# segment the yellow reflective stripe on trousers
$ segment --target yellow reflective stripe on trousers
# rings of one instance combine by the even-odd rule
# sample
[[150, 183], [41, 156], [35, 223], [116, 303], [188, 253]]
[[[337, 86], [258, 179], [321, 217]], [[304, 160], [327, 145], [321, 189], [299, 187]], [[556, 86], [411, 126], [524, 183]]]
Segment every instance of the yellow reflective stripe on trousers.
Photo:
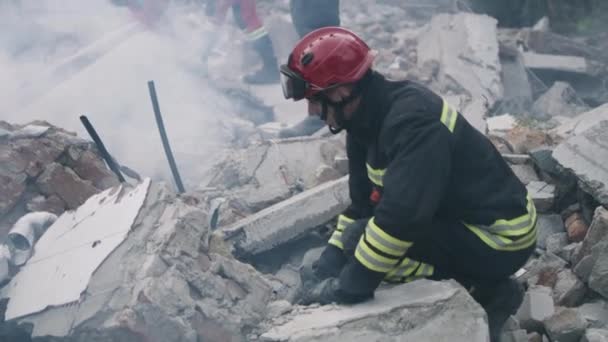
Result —
[[246, 33], [246, 38], [247, 40], [252, 41], [260, 38], [268, 34], [268, 33], [263, 25], [261, 27], [255, 30]]
[[[393, 282], [408, 282], [414, 280], [431, 276], [434, 272], [434, 266], [432, 265], [420, 262], [408, 258], [404, 258], [399, 264], [399, 265], [387, 273], [385, 280]], [[414, 271], [416, 271], [414, 275]]]
[[515, 251], [524, 249], [529, 247], [535, 243], [537, 230], [536, 225], [536, 209], [529, 195], [527, 205], [528, 213], [519, 217], [509, 220], [497, 220], [492, 226], [481, 226], [464, 223], [463, 224], [489, 246], [497, 250], [508, 251]]
[[405, 279], [405, 282], [408, 282], [423, 278], [428, 277], [432, 275], [434, 271], [434, 266], [425, 263], [421, 263], [420, 266], [414, 275], [410, 276]]
[[387, 274], [386, 278], [395, 279], [402, 278], [410, 275], [418, 266], [419, 262], [413, 260], [408, 258], [404, 258], [400, 263]]
[[449, 131], [453, 133], [458, 115], [458, 112], [451, 107], [447, 102], [448, 101], [443, 100], [442, 112], [440, 120], [449, 130]]
[[413, 243], [398, 239], [390, 235], [383, 230], [374, 222], [374, 218], [371, 218], [368, 222], [365, 231], [365, 236], [368, 242], [375, 248], [382, 252], [399, 258], [404, 255], [407, 250]]
[[374, 169], [368, 164], [366, 164], [368, 177], [372, 183], [373, 183], [378, 186], [383, 187], [383, 178], [386, 171], [386, 169]]
[[376, 252], [371, 248], [367, 244], [363, 235], [359, 241], [359, 242], [355, 251], [355, 257], [362, 265], [371, 270], [382, 273], [387, 273], [397, 264], [399, 259], [394, 259], [383, 256]]
[[502, 219], [495, 221], [491, 226], [484, 226], [478, 225], [479, 228], [501, 236], [521, 236], [528, 233], [534, 226], [536, 219], [536, 209], [531, 198], [528, 195], [527, 202], [527, 213], [519, 217], [508, 220]]

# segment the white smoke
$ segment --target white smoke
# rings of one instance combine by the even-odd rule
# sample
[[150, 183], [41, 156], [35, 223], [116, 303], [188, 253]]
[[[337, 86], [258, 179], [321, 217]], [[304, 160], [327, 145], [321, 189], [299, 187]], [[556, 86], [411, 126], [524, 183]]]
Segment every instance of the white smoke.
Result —
[[211, 86], [202, 74], [201, 53], [209, 32], [207, 18], [195, 8], [172, 8], [160, 28], [150, 29], [138, 23], [128, 9], [114, 6], [107, 0], [2, 0], [0, 7], [0, 119], [13, 123], [24, 123], [34, 120], [44, 120], [88, 138], [77, 117], [84, 114], [88, 116], [111, 153], [122, 163], [140, 171], [143, 175], [168, 177], [168, 168], [156, 126], [148, 92], [147, 81], [154, 80], [169, 137], [184, 179], [191, 184], [197, 182], [197, 177], [217, 159], [217, 155], [227, 142], [221, 121], [233, 116], [234, 110], [229, 100]]

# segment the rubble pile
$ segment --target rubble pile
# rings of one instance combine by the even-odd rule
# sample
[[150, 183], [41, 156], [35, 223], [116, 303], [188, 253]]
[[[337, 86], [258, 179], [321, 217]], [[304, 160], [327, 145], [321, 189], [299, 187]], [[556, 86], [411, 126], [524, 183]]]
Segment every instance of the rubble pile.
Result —
[[7, 232], [17, 219], [28, 212], [46, 211], [59, 215], [67, 209], [77, 209], [89, 196], [119, 183], [113, 173], [109, 171], [91, 143], [68, 132], [44, 122], [36, 122], [25, 125], [12, 125], [0, 120], [0, 242], [5, 240]]
[[[275, 139], [281, 116], [280, 107], [269, 103], [281, 96], [279, 88], [257, 88], [246, 94], [238, 90], [236, 96], [243, 102], [242, 120], [225, 122], [233, 149], [202, 176], [199, 188], [177, 196], [164, 185], [146, 180], [135, 186], [118, 184], [89, 143], [52, 126], [37, 123], [20, 127], [0, 122], [0, 177], [9, 181], [0, 183], [0, 223], [8, 227], [25, 212], [44, 210], [63, 215], [46, 232], [31, 259], [1, 292], [7, 298], [5, 327], [30, 334], [40, 341], [347, 341], [489, 341], [486, 315], [465, 289], [452, 281], [419, 281], [399, 286], [383, 286], [373, 301], [353, 306], [300, 306], [290, 304], [299, 285], [299, 267], [325, 244], [335, 216], [348, 205], [348, 171], [344, 135], [327, 136], [323, 131], [307, 138]], [[524, 183], [539, 212], [537, 252], [517, 275], [527, 290], [522, 306], [503, 329], [503, 341], [600, 341], [608, 339], [608, 192], [608, 91], [593, 86], [606, 80], [606, 61], [592, 46], [538, 28], [518, 30], [498, 28], [496, 20], [488, 16], [454, 11], [454, 1], [437, 1], [425, 5], [408, 1], [381, 1], [370, 11], [370, 1], [354, 1], [344, 8], [343, 24], [360, 33], [378, 53], [376, 68], [393, 78], [411, 78], [437, 91], [495, 144], [516, 175]], [[54, 297], [31, 281], [45, 262], [53, 262], [59, 271], [49, 277], [48, 288], [62, 288], [63, 300], [49, 301]], [[70, 286], [58, 287], [64, 277], [83, 277], [82, 264], [91, 266], [89, 275]], [[72, 252], [84, 255], [81, 266], [58, 258]], [[113, 232], [121, 219], [123, 230], [115, 234], [89, 235]], [[287, 13], [285, 1], [273, 13]], [[89, 265], [92, 254], [100, 259], [98, 264]], [[117, 207], [115, 215], [108, 215], [110, 204]], [[126, 206], [141, 195], [141, 203]], [[288, 41], [279, 44], [288, 50]], [[108, 253], [99, 258], [100, 249]]]

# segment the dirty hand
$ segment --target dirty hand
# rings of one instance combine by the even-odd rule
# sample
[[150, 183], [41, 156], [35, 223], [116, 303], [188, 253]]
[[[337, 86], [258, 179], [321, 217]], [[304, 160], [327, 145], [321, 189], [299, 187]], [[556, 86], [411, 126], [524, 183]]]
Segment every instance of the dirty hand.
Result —
[[355, 304], [373, 298], [373, 294], [353, 294], [347, 293], [341, 289], [339, 279], [332, 277], [325, 280], [313, 287], [303, 294], [298, 303], [302, 305], [309, 305], [314, 303], [318, 303], [322, 305], [333, 303], [348, 304]]

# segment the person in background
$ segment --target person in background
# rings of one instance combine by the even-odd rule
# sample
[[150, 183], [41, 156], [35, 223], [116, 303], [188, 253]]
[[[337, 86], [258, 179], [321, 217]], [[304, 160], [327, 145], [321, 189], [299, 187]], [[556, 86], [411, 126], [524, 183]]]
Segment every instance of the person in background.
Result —
[[231, 9], [235, 19], [240, 28], [244, 31], [250, 47], [261, 57], [262, 63], [262, 68], [253, 73], [243, 77], [244, 82], [250, 84], [264, 84], [279, 83], [278, 63], [276, 59], [273, 44], [265, 28], [262, 20], [256, 12], [256, 0], [206, 0], [206, 14], [211, 17], [217, 25], [222, 25], [225, 19], [228, 10]]

